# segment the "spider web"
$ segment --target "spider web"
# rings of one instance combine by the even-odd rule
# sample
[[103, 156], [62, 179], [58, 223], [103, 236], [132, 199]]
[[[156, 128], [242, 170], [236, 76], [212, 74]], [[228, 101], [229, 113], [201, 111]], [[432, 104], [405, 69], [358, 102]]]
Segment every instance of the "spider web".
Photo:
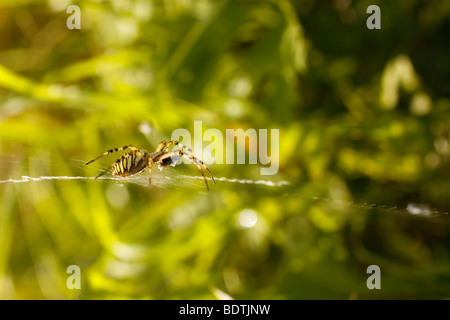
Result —
[[[0, 175], [0, 184], [11, 183], [21, 183], [45, 181], [58, 180], [94, 180], [99, 181], [106, 180], [124, 184], [134, 184], [149, 187], [149, 178], [147, 170], [139, 174], [133, 175], [125, 178], [121, 177], [113, 176], [109, 173], [96, 179], [98, 174], [107, 168], [96, 163], [92, 163], [86, 168], [86, 161], [77, 159], [69, 159], [64, 161], [58, 161], [42, 158], [38, 159], [33, 159], [31, 167], [39, 167], [47, 168], [50, 166], [58, 169], [63, 172], [70, 168], [76, 171], [92, 173], [92, 176], [77, 175], [79, 176], [65, 175], [33, 175], [29, 174], [25, 175], [20, 175], [20, 178], [13, 177], [4, 178]], [[173, 163], [165, 168], [157, 167], [160, 169], [156, 171], [156, 165], [152, 170], [152, 179], [151, 186], [162, 188], [194, 188], [198, 187], [205, 188], [204, 178], [196, 168], [189, 170], [192, 174], [180, 174], [180, 171], [185, 172], [188, 170], [179, 165], [179, 157], [175, 156], [172, 161]], [[244, 179], [221, 177], [213, 177], [216, 182], [263, 185], [269, 187], [280, 187], [291, 184], [289, 181], [281, 181]], [[3, 172], [14, 172], [13, 166], [21, 166], [23, 159], [19, 156], [8, 156], [0, 159], [0, 167]], [[205, 176], [210, 187], [214, 184], [210, 177]], [[177, 166], [177, 169], [169, 168]]]
[[[28, 183], [50, 181], [63, 181], [80, 180], [91, 181], [97, 183], [102, 183], [109, 182], [123, 184], [133, 184], [145, 187], [150, 187], [149, 180], [148, 171], [124, 178], [114, 176], [107, 174], [97, 179], [96, 176], [107, 168], [95, 163], [91, 164], [87, 170], [85, 160], [74, 159], [70, 159], [63, 161], [57, 161], [44, 158], [30, 160], [30, 167], [60, 167], [61, 171], [69, 169], [82, 172], [86, 171], [92, 172], [92, 176], [76, 175], [21, 175], [20, 178], [14, 177], [4, 177], [0, 175], [0, 185], [10, 183]], [[191, 174], [187, 174], [179, 173], [188, 169], [179, 170], [180, 166], [175, 163], [179, 159], [174, 159], [174, 163], [167, 168], [158, 170], [153, 169], [151, 187], [162, 188], [183, 189], [198, 189], [202, 191], [206, 191], [204, 179], [197, 169], [193, 170]], [[448, 216], [448, 213], [431, 209], [429, 206], [422, 204], [410, 203], [405, 207], [389, 206], [372, 203], [359, 203], [328, 198], [305, 195], [295, 195], [295, 197], [314, 202], [323, 202], [338, 205], [344, 205], [349, 207], [389, 212], [406, 213], [419, 216], [428, 217], [435, 217]], [[257, 180], [222, 177], [215, 177], [216, 186], [221, 183], [256, 185], [273, 188], [281, 188], [292, 184], [288, 181]], [[0, 158], [0, 173], [13, 172], [23, 164], [23, 158], [19, 156], [5, 156]], [[214, 190], [212, 179], [206, 176], [211, 191]], [[177, 170], [170, 168], [170, 166], [178, 166]]]

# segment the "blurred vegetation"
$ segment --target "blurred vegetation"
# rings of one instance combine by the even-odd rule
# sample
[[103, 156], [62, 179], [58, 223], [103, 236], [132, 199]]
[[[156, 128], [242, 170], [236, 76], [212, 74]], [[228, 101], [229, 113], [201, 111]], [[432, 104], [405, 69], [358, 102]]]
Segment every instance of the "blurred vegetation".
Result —
[[[450, 203], [450, 126], [449, 1], [418, 1], [206, 0], [14, 1], [0, 1], [0, 297], [6, 299], [211, 299], [231, 297], [237, 299], [357, 299], [450, 298]], [[219, 181], [206, 192], [202, 179], [186, 179], [200, 175], [195, 166], [182, 165], [162, 171], [153, 170], [155, 185], [146, 186], [147, 174], [141, 173], [143, 183], [124, 183], [114, 180], [44, 180], [19, 182], [22, 176], [94, 177], [120, 156], [111, 154], [89, 167], [83, 164], [108, 149], [129, 144], [152, 150], [178, 127], [193, 131], [194, 121], [201, 121], [206, 128], [280, 129], [279, 174], [261, 177], [258, 165], [210, 165], [215, 178], [288, 181], [290, 185], [274, 186]], [[381, 7], [381, 30], [366, 29], [367, 7], [373, 3]], [[81, 291], [66, 288], [67, 266], [75, 264], [81, 267]], [[77, 4], [81, 10], [81, 30], [66, 28], [68, 5]], [[381, 290], [367, 290], [368, 265], [381, 266]], [[247, 217], [258, 218], [252, 227], [244, 227], [240, 219]]]

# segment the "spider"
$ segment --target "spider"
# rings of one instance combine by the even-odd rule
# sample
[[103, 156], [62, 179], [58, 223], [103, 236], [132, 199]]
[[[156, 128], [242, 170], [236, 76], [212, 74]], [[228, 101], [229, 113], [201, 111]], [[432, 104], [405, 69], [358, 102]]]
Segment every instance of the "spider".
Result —
[[171, 165], [175, 164], [172, 158], [174, 156], [179, 156], [188, 159], [198, 167], [205, 181], [207, 190], [209, 190], [208, 184], [202, 166], [210, 173], [213, 182], [215, 185], [214, 177], [203, 161], [202, 161], [191, 155], [190, 156], [182, 150], [171, 151], [167, 151], [171, 145], [178, 145], [190, 152], [192, 153], [191, 149], [175, 141], [171, 141], [167, 143], [164, 141], [161, 142], [153, 153], [149, 153], [146, 149], [139, 149], [130, 144], [126, 146], [109, 150], [85, 164], [87, 165], [108, 154], [111, 153], [127, 149], [131, 149], [132, 151], [123, 155], [117, 160], [107, 169], [98, 175], [96, 179], [112, 170], [112, 175], [115, 176], [125, 177], [140, 173], [148, 167], [149, 171], [149, 181], [151, 185], [151, 165], [158, 162], [161, 170]]

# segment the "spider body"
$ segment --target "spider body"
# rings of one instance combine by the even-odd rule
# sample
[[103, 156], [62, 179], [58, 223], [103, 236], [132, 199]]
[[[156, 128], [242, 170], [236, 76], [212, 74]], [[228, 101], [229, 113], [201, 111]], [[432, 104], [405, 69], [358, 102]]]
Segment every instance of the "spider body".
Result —
[[[114, 176], [127, 177], [141, 172], [148, 168], [149, 170], [149, 181], [151, 184], [151, 172], [152, 164], [159, 163], [159, 167], [161, 170], [175, 163], [172, 157], [177, 156], [186, 158], [195, 164], [201, 172], [206, 184], [207, 189], [209, 190], [208, 184], [202, 167], [206, 169], [211, 176], [213, 183], [215, 183], [213, 175], [203, 162], [192, 155], [188, 155], [183, 149], [187, 150], [189, 153], [193, 153], [191, 149], [174, 141], [167, 143], [163, 140], [158, 146], [155, 152], [150, 153], [145, 149], [139, 149], [131, 145], [129, 145], [119, 148], [112, 149], [105, 152], [96, 158], [85, 164], [87, 165], [104, 156], [111, 153], [127, 149], [132, 149], [132, 151], [125, 154], [115, 161], [111, 166], [96, 177], [97, 178], [105, 174], [111, 170], [111, 174]], [[168, 151], [168, 150], [171, 145], [178, 145], [182, 147], [182, 150]]]
[[130, 152], [123, 155], [117, 160], [116, 160], [111, 169], [113, 176], [125, 177], [140, 173], [146, 169], [148, 161], [148, 152], [145, 150], [140, 150], [136, 151], [134, 150]]

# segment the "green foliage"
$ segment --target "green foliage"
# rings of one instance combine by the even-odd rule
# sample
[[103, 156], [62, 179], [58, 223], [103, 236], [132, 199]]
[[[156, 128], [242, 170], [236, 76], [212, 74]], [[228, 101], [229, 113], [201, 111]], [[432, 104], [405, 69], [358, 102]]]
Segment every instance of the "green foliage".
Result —
[[[449, 177], [450, 131], [448, 16], [450, 4], [444, 1], [338, 1], [174, 0], [154, 1], [138, 0], [80, 1], [81, 30], [69, 30], [66, 26], [68, 1], [1, 1], [0, 7], [0, 200], [0, 297], [8, 299], [206, 299], [227, 297], [251, 299], [448, 298], [450, 269]], [[160, 172], [153, 169], [154, 184], [148, 187], [146, 174], [126, 180], [89, 180], [120, 156], [110, 155], [89, 166], [83, 165], [105, 150], [130, 144], [153, 150], [178, 127], [191, 130], [198, 119], [207, 128], [280, 129], [280, 169], [276, 176], [260, 176], [259, 165], [211, 165], [217, 183], [207, 192], [195, 166], [180, 165]], [[381, 6], [382, 30], [366, 29], [366, 8], [373, 3]], [[366, 289], [366, 267], [376, 263], [382, 270], [381, 290]], [[81, 290], [68, 290], [66, 267], [74, 264], [81, 267]], [[289, 181], [289, 185], [272, 186], [235, 182], [231, 179]], [[239, 219], [250, 213], [257, 215], [256, 225], [244, 228]], [[417, 216], [404, 208], [413, 203], [426, 205]], [[81, 178], [24, 180], [20, 177], [76, 177]]]

